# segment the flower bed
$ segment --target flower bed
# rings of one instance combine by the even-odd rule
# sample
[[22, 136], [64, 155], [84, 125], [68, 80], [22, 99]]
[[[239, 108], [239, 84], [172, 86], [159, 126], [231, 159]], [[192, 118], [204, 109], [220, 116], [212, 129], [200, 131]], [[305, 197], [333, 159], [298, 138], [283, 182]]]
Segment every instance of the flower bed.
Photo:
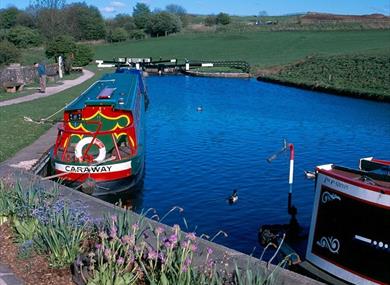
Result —
[[[4, 259], [8, 263], [15, 264], [20, 258], [32, 265], [28, 272], [40, 272], [45, 265], [53, 280], [46, 279], [29, 281], [30, 274], [22, 274], [17, 265], [12, 267], [18, 275], [25, 280], [27, 284], [70, 284], [70, 275], [72, 274], [74, 283], [91, 285], [106, 284], [118, 285], [125, 284], [272, 284], [274, 272], [268, 275], [248, 269], [240, 270], [236, 267], [231, 273], [216, 263], [212, 248], [200, 248], [195, 233], [184, 233], [177, 224], [172, 228], [151, 223], [146, 217], [148, 211], [143, 215], [137, 216], [124, 212], [99, 220], [91, 220], [84, 210], [84, 205], [78, 201], [67, 202], [59, 198], [57, 189], [45, 190], [35, 185], [23, 190], [21, 185], [6, 185], [0, 181], [0, 217], [6, 217], [8, 221], [0, 228], [9, 235], [7, 247], [12, 247], [13, 259]], [[5, 251], [1, 251], [1, 257], [8, 255]], [[3, 240], [0, 248], [4, 247]]]

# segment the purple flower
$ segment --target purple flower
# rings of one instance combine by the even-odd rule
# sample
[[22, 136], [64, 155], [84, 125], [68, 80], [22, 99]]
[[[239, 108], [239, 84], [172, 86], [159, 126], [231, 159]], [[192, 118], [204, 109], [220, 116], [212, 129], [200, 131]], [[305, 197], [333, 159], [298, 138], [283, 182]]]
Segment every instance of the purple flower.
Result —
[[117, 259], [117, 264], [120, 265], [124, 264], [124, 260], [125, 262], [124, 258], [120, 257]]
[[177, 243], [177, 235], [176, 234], [172, 234], [169, 238], [170, 239], [168, 239], [171, 244], [173, 244]]
[[213, 249], [208, 247], [207, 250], [207, 254], [209, 255], [213, 253]]
[[174, 230], [176, 234], [177, 233], [180, 231], [180, 226], [177, 224], [176, 223], [173, 227], [173, 232]]
[[157, 251], [152, 250], [148, 252], [148, 259], [151, 260], [156, 260], [158, 257]]
[[95, 248], [99, 250], [102, 248], [102, 244], [97, 243], [96, 245], [95, 243]]
[[165, 263], [166, 259], [165, 255], [161, 252], [158, 254], [158, 258], [162, 261], [160, 262]]
[[186, 234], [186, 238], [192, 241], [196, 240], [196, 238], [195, 233], [191, 232], [193, 233], [188, 233]]
[[188, 249], [190, 245], [190, 241], [186, 241], [188, 240], [184, 241], [182, 245], [184, 247], [182, 248], [187, 248]]
[[111, 218], [112, 222], [115, 222], [113, 223], [117, 222], [117, 216], [116, 215], [112, 215]]
[[164, 228], [160, 226], [156, 228], [155, 233], [158, 235], [162, 234], [164, 232]]
[[111, 227], [110, 232], [110, 236], [113, 240], [114, 239], [117, 237], [117, 231], [116, 227], [112, 226], [114, 227]]
[[137, 224], [133, 224], [132, 227], [133, 232], [135, 232], [139, 229], [139, 225]]
[[110, 249], [105, 249], [104, 251], [104, 255], [106, 258], [110, 258], [111, 254], [111, 253]]
[[192, 252], [195, 252], [197, 250], [197, 246], [195, 244], [191, 244], [190, 247], [189, 247]]

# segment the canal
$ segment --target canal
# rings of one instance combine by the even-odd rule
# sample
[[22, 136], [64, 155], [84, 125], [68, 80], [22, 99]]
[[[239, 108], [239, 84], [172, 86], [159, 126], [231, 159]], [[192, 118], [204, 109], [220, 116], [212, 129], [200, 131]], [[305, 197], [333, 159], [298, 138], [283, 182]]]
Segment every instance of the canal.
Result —
[[[146, 165], [144, 185], [137, 192], [108, 198], [113, 201], [120, 199], [138, 212], [151, 208], [155, 208], [161, 217], [176, 205], [185, 210], [181, 213], [175, 209], [163, 222], [169, 224], [188, 224], [189, 231], [212, 236], [222, 229], [228, 237], [219, 236], [215, 241], [245, 253], [252, 253], [255, 247], [254, 256], [262, 254], [257, 239], [257, 232], [261, 224], [287, 223], [289, 219], [287, 212], [288, 173], [289, 158], [287, 152], [272, 163], [266, 161], [267, 157], [281, 148], [283, 137], [295, 145], [295, 173], [293, 191], [293, 202], [298, 209], [298, 220], [303, 227], [309, 227], [314, 191], [314, 181], [305, 179], [304, 170], [313, 170], [316, 165], [334, 163], [357, 168], [359, 158], [371, 156], [390, 160], [390, 104], [367, 101], [296, 89], [252, 80], [186, 77], [182, 76], [147, 77], [148, 94], [150, 101], [146, 123], [147, 128]], [[227, 199], [234, 189], [238, 189], [238, 202], [230, 206]]]

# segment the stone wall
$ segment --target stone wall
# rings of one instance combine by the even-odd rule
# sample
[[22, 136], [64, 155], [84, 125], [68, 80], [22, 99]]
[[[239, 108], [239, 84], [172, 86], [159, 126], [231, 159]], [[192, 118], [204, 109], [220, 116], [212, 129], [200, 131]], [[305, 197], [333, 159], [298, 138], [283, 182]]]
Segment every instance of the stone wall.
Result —
[[[22, 66], [19, 64], [12, 64], [7, 67], [0, 70], [0, 86], [7, 82], [24, 83], [30, 83], [38, 79], [38, 74], [36, 68], [33, 66]], [[58, 64], [46, 64], [46, 70], [47, 76], [52, 77], [57, 76], [58, 72]]]

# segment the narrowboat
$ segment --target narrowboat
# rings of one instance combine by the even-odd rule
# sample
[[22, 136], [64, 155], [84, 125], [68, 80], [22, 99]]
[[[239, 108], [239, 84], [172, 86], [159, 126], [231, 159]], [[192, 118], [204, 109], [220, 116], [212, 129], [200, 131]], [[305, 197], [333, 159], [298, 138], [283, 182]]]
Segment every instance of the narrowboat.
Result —
[[332, 164], [317, 166], [315, 173], [315, 195], [310, 226], [306, 236], [307, 242], [305, 257], [302, 262], [294, 249], [292, 240], [297, 237], [289, 236], [291, 225], [266, 225], [259, 230], [263, 243], [272, 242], [279, 245], [284, 256], [290, 255], [297, 256], [292, 261], [296, 269], [329, 284], [390, 284], [390, 161], [371, 158], [360, 159], [358, 169], [344, 167]]
[[59, 178], [67, 185], [93, 195], [103, 195], [118, 192], [129, 189], [138, 184], [143, 177], [145, 158], [145, 132], [144, 119], [147, 102], [147, 95], [141, 71], [128, 68], [118, 68], [115, 72], [106, 74], [88, 88], [77, 98], [65, 108], [63, 120], [58, 129], [58, 135], [51, 156], [51, 164], [54, 171], [54, 176]]

